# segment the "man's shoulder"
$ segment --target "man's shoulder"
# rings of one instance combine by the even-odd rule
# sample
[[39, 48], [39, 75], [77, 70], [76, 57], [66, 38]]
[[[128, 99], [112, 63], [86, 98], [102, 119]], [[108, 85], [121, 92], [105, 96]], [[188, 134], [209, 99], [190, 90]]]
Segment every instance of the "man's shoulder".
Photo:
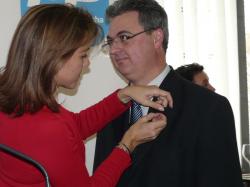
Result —
[[177, 98], [175, 99], [184, 98], [182, 99], [194, 100], [197, 102], [202, 102], [200, 103], [208, 102], [206, 103], [215, 102], [229, 103], [228, 99], [226, 97], [214, 92], [209, 90], [206, 88], [202, 87], [182, 78], [172, 70], [169, 74], [164, 80], [160, 86], [163, 89], [170, 92], [174, 98], [175, 97]]

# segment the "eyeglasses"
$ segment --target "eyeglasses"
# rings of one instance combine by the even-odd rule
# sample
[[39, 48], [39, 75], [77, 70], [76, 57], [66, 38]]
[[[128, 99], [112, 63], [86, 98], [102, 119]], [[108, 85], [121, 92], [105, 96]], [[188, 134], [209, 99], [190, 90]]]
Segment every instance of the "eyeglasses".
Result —
[[156, 29], [154, 28], [149, 28], [151, 29], [144, 30], [140, 32], [133, 34], [126, 32], [121, 33], [117, 35], [117, 36], [113, 38], [107, 37], [107, 39], [101, 47], [102, 47], [102, 52], [106, 54], [108, 54], [116, 39], [117, 41], [115, 42], [118, 42], [124, 46], [129, 42], [127, 41], [135, 37], [136, 36], [140, 35], [140, 34], [154, 30]]

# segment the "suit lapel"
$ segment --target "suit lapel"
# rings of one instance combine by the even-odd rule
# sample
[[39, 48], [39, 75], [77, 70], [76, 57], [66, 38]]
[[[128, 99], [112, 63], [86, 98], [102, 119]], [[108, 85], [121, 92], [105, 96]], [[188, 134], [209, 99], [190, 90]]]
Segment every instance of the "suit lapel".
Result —
[[[135, 150], [132, 155], [134, 166], [138, 165], [143, 159], [143, 158], [149, 151], [155, 143], [161, 141], [162, 137], [164, 137], [168, 136], [168, 132], [173, 128], [175, 124], [176, 118], [180, 112], [181, 107], [181, 103], [182, 103], [180, 94], [182, 93], [181, 89], [183, 89], [179, 86], [182, 84], [177, 83], [179, 79], [176, 75], [176, 74], [171, 67], [171, 70], [167, 76], [165, 78], [160, 86], [161, 89], [169, 91], [173, 97], [174, 105], [173, 109], [167, 107], [163, 113], [167, 116], [167, 126], [156, 139], [150, 142], [139, 145]], [[154, 110], [156, 109], [149, 108], [149, 113], [152, 112], [160, 112], [156, 110]]]
[[106, 126], [106, 127], [103, 131], [106, 135], [106, 144], [110, 145], [109, 146], [109, 150], [113, 150], [114, 146], [116, 146], [121, 140], [125, 132], [129, 127], [128, 124], [128, 120], [129, 110], [127, 110], [127, 111], [123, 113], [116, 119], [109, 124], [111, 125]]

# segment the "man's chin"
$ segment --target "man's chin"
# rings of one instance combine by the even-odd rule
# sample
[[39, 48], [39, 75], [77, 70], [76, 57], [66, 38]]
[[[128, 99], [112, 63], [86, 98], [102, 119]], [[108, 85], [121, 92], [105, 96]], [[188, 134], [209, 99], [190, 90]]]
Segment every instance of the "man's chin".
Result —
[[130, 71], [119, 71], [119, 73], [123, 79], [124, 79], [130, 82], [133, 80], [134, 80], [135, 76], [136, 75], [132, 75], [134, 74]]

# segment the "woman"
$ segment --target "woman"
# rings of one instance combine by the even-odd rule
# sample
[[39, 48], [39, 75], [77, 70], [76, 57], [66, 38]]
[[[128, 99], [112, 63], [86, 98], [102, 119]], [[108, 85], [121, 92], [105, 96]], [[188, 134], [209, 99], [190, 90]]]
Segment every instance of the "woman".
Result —
[[[88, 12], [68, 5], [51, 4], [34, 6], [23, 16], [15, 32], [10, 48], [6, 66], [3, 70], [0, 79], [0, 142], [26, 154], [43, 165], [49, 174], [52, 186], [63, 187], [115, 186], [121, 174], [131, 163], [130, 154], [137, 145], [155, 139], [160, 132], [166, 125], [166, 117], [161, 114], [150, 114], [142, 118], [125, 133], [120, 144], [116, 146], [110, 155], [90, 178], [85, 165], [85, 149], [83, 140], [92, 135], [110, 121], [118, 116], [130, 106], [130, 100], [133, 99], [142, 104], [163, 110], [168, 104], [172, 107], [172, 99], [169, 93], [154, 87], [128, 87], [118, 90], [95, 105], [76, 114], [67, 110], [56, 102], [55, 94], [57, 87], [75, 88], [79, 79], [82, 70], [89, 66], [88, 53], [91, 46], [98, 38], [100, 29]], [[18, 187], [25, 186], [36, 187], [45, 186], [43, 177], [35, 167], [4, 153], [0, 153], [0, 186], [14, 186]], [[151, 101], [152, 96], [161, 98], [156, 102]]]

